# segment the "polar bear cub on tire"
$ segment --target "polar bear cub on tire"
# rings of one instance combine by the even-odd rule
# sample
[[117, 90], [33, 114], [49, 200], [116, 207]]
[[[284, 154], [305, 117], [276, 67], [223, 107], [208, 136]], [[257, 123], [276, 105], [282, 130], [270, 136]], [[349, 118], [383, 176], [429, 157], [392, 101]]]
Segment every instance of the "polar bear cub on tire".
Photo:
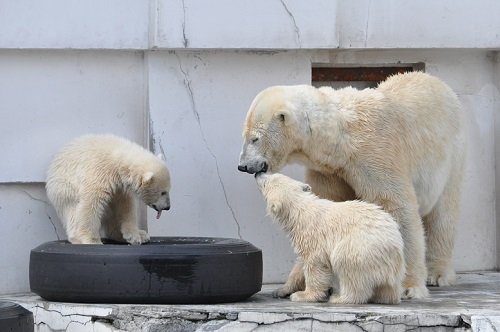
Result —
[[134, 196], [138, 196], [144, 203], [158, 211], [157, 219], [161, 216], [161, 211], [170, 209], [170, 175], [164, 161], [138, 145], [123, 138], [111, 135], [85, 135], [74, 140], [62, 148], [54, 158], [48, 170], [46, 187], [47, 195], [65, 228], [69, 242], [76, 244], [101, 244], [100, 231], [102, 225], [108, 238], [133, 244], [140, 244], [149, 241], [149, 235], [138, 227], [137, 216]]
[[305, 279], [305, 289], [291, 294], [290, 300], [312, 302], [326, 300], [330, 288], [336, 290], [328, 301], [333, 303], [355, 304], [371, 302], [375, 303], [394, 304], [400, 303], [402, 292], [402, 284], [405, 274], [405, 264], [402, 238], [398, 225], [391, 216], [376, 205], [359, 201], [335, 202], [319, 198], [311, 192], [310, 186], [280, 174], [256, 173], [256, 179], [258, 186], [266, 201], [268, 213], [279, 223], [288, 234], [295, 250], [302, 260]]

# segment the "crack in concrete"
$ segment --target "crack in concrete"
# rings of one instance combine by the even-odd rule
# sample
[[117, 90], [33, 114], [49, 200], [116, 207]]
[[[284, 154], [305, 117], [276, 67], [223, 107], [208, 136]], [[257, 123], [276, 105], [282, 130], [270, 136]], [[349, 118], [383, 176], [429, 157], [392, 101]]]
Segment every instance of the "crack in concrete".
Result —
[[[246, 323], [255, 323], [259, 325], [250, 331], [254, 331], [258, 329], [263, 326], [269, 327], [275, 325], [285, 325], [289, 323], [294, 321], [305, 320], [311, 320], [310, 331], [314, 331], [314, 327], [313, 323], [316, 322], [328, 324], [332, 324], [345, 323], [357, 328], [363, 332], [367, 332], [373, 330], [373, 328], [366, 328], [362, 326], [360, 321], [324, 321], [311, 317], [306, 318], [298, 318], [287, 320], [268, 323], [253, 322], [249, 321], [243, 321]], [[464, 326], [458, 325], [446, 325], [442, 324], [419, 326], [421, 325], [408, 324], [403, 322], [397, 323], [383, 323], [375, 320], [364, 322], [365, 323], [376, 323], [381, 325], [382, 331], [385, 331], [385, 329], [391, 327], [391, 331], [398, 326], [403, 326], [405, 331], [409, 331], [420, 330], [422, 327], [427, 328], [458, 328]]]
[[281, 3], [291, 20], [294, 27], [296, 37], [299, 48], [302, 48], [301, 37], [300, 30], [292, 13], [289, 9], [284, 0], [280, 0]]
[[[69, 326], [74, 323], [74, 324], [78, 324], [85, 327], [89, 323], [93, 325], [95, 321], [100, 321], [100, 323], [105, 324], [100, 320], [107, 320], [107, 317], [101, 317], [92, 315], [68, 314], [63, 314], [60, 310], [48, 309], [39, 305], [36, 305], [30, 308], [33, 314], [34, 321], [35, 321], [34, 325], [36, 325], [38, 329], [42, 326], [46, 326], [52, 331], [56, 332], [63, 331], [67, 331]], [[64, 318], [69, 318], [70, 320], [64, 329], [57, 330], [52, 328], [50, 324], [44, 321], [38, 321], [37, 317], [38, 315], [38, 310], [32, 310], [34, 309], [39, 309], [45, 312], [51, 313], [55, 313]], [[88, 321], [84, 323], [79, 321], [75, 321], [73, 317], [83, 317], [84, 319], [88, 319]]]
[[486, 317], [485, 320], [489, 323], [489, 327], [491, 327], [494, 332], [495, 332], [499, 331], [497, 330], [495, 325], [497, 325], [492, 321], [491, 320], [491, 319]]
[[202, 126], [200, 116], [196, 104], [193, 90], [191, 85], [191, 81], [188, 73], [184, 69], [182, 65], [182, 61], [177, 53], [174, 53], [177, 58], [179, 64], [179, 68], [182, 73], [184, 77], [184, 84], [187, 90], [190, 100], [192, 110], [198, 125], [201, 137], [206, 149], [214, 160], [216, 171], [218, 178], [225, 200], [227, 206], [237, 227], [237, 233], [239, 238], [242, 239], [241, 232], [241, 227], [237, 218], [234, 210], [230, 204], [225, 186], [220, 173], [220, 169], [217, 157], [210, 147], [207, 140]]
[[186, 35], [186, 11], [185, 0], [182, 0], [183, 15], [182, 30], [183, 38], [183, 42], [184, 48], [187, 48], [189, 44], [189, 40]]
[[161, 154], [164, 159], [166, 158], [166, 156], [163, 146], [162, 142], [161, 137], [158, 137], [158, 144], [160, 151]]
[[57, 238], [57, 240], [60, 240], [60, 238], [57, 232], [57, 229], [50, 215], [47, 210], [51, 205], [50, 203], [42, 199], [34, 197], [30, 193], [25, 190], [20, 190], [31, 199], [35, 201], [43, 203], [45, 206], [45, 211], [46, 215], [54, 230], [54, 232]]
[[[159, 155], [157, 154], [159, 153], [163, 156], [164, 160], [166, 160], [166, 156], [161, 137], [163, 136], [164, 132], [163, 130], [160, 135], [156, 135], [155, 131], [154, 130], [154, 121], [150, 118], [149, 122], [150, 140], [149, 145], [150, 143], [150, 148], [155, 155]], [[158, 152], [157, 150], [157, 146], [160, 151]]]
[[313, 327], [313, 322], [330, 324], [345, 323], [357, 328], [363, 332], [374, 330], [373, 325], [381, 326], [383, 332], [387, 326], [387, 328], [391, 327], [391, 331], [394, 327], [403, 326], [405, 331], [420, 330], [422, 327], [427, 328], [463, 328], [461, 327], [470, 328], [470, 327], [461, 316], [453, 316], [459, 318], [455, 321], [449, 318], [448, 323], [440, 323], [433, 325], [426, 324], [421, 326], [420, 316], [412, 317], [412, 315], [402, 315], [405, 320], [392, 323], [388, 321], [379, 321], [385, 319], [385, 316], [356, 315], [356, 320], [326, 320], [313, 316], [297, 316], [293, 314], [288, 314], [289, 318], [284, 320], [268, 322], [257, 320], [246, 319], [242, 321], [238, 316], [238, 321], [247, 323], [255, 323], [259, 326], [267, 326], [285, 324], [295, 321], [307, 320], [311, 320], [311, 327]]

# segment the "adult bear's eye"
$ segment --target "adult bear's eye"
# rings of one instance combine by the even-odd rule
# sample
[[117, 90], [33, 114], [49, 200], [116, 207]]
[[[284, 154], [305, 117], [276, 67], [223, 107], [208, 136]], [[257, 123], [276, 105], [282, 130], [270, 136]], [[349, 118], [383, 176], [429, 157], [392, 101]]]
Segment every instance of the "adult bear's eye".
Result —
[[167, 193], [168, 192], [164, 191], [162, 192], [161, 193], [162, 197], [163, 196], [167, 194]]
[[258, 140], [258, 138], [254, 138], [252, 139], [251, 140], [252, 145], [253, 144], [257, 142]]

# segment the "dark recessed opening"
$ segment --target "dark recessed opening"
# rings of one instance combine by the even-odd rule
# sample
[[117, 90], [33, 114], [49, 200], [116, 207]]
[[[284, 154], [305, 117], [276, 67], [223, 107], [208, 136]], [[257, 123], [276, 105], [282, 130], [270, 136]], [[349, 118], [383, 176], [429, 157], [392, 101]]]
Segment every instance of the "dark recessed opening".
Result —
[[350, 86], [360, 89], [371, 87], [375, 87], [382, 81], [383, 81], [388, 77], [395, 74], [420, 70], [420, 71], [424, 71], [424, 64], [420, 63], [416, 64], [398, 65], [376, 66], [353, 66], [331, 67], [317, 66], [312, 68], [312, 85], [317, 86], [330, 86], [334, 88], [340, 88]]

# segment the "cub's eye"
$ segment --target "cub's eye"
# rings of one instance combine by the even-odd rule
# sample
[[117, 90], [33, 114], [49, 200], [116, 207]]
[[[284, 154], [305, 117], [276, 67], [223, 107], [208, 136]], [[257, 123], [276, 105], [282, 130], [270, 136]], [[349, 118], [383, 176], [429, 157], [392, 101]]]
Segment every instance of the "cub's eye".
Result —
[[251, 141], [252, 144], [256, 143], [259, 139], [257, 138], [252, 138]]
[[168, 192], [164, 191], [162, 192], [161, 193], [162, 197], [163, 196], [167, 194], [167, 193]]

